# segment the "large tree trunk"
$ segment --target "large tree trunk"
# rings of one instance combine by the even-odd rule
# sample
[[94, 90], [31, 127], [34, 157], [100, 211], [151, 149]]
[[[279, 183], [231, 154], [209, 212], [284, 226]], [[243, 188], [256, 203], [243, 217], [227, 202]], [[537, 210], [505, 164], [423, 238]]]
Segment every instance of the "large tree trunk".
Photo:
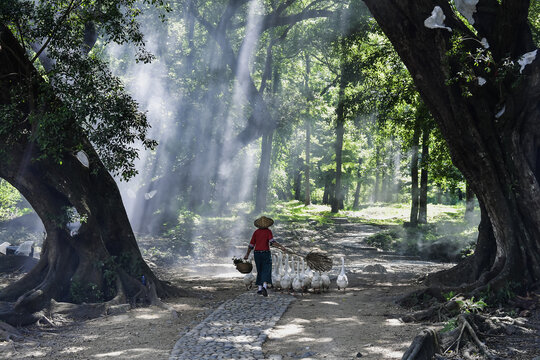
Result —
[[[425, 0], [406, 2], [394, 0], [364, 0], [402, 58], [449, 146], [453, 162], [464, 175], [483, 206], [491, 227], [479, 234], [479, 243], [485, 232], [493, 233], [495, 253], [490, 265], [470, 280], [469, 289], [479, 291], [489, 286], [494, 291], [513, 281], [527, 287], [540, 281], [540, 187], [536, 177], [538, 153], [540, 145], [540, 57], [525, 67], [522, 72], [516, 67], [507, 66], [507, 56], [515, 62], [524, 54], [535, 49], [527, 19], [529, 1], [481, 1], [474, 18], [478, 36], [474, 34], [455, 17], [448, 2]], [[452, 28], [452, 33], [445, 29], [431, 29], [424, 26], [424, 20], [429, 17], [435, 4], [440, 6], [446, 16], [445, 25]], [[485, 51], [479, 41], [483, 38], [487, 39], [492, 60], [475, 67], [474, 59], [458, 56], [466, 52], [475, 53]], [[484, 85], [459, 77], [462, 73], [487, 79]], [[483, 253], [485, 249], [478, 247], [474, 257], [488, 258]], [[456, 45], [456, 34], [462, 34], [467, 39]], [[462, 47], [455, 52], [456, 46]]]
[[411, 175], [411, 201], [410, 224], [415, 227], [418, 223], [419, 197], [418, 174], [419, 143], [420, 134], [420, 130], [419, 126], [415, 125], [412, 141], [411, 152], [411, 163], [410, 167]]
[[418, 222], [422, 224], [427, 224], [427, 204], [428, 182], [428, 175], [429, 153], [429, 139], [430, 131], [424, 128], [422, 136], [422, 158], [420, 163], [421, 165], [420, 183], [419, 202], [418, 218]]
[[[0, 307], [0, 319], [13, 324], [23, 324], [36, 321], [32, 314], [46, 306], [52, 298], [60, 301], [85, 300], [109, 300], [116, 297], [119, 301], [126, 297], [132, 297], [139, 292], [144, 293], [148, 292], [139, 279], [144, 275], [149, 282], [155, 285], [159, 295], [166, 296], [172, 288], [158, 280], [143, 260], [128, 220], [116, 183], [102, 163], [90, 143], [83, 140], [82, 147], [89, 160], [89, 167], [84, 166], [73, 153], [62, 153], [62, 161], [44, 155], [28, 135], [34, 130], [33, 125], [22, 117], [9, 132], [1, 132], [0, 139], [2, 144], [3, 160], [0, 164], [0, 176], [12, 184], [27, 199], [43, 222], [47, 233], [40, 259], [34, 268], [21, 279], [0, 291], [0, 301], [8, 302]], [[6, 27], [1, 27], [0, 35], [0, 106], [13, 106], [27, 118], [35, 109], [42, 87], [41, 80], [17, 41]], [[73, 209], [84, 218], [77, 233], [72, 233], [68, 226], [69, 221], [68, 212]], [[24, 88], [25, 100], [17, 98], [13, 104], [12, 90]], [[71, 128], [61, 130], [73, 132], [74, 138], [83, 138], [76, 124], [70, 124]], [[14, 124], [10, 119], [2, 119], [3, 125]], [[58, 105], [51, 100], [46, 106], [53, 107]]]

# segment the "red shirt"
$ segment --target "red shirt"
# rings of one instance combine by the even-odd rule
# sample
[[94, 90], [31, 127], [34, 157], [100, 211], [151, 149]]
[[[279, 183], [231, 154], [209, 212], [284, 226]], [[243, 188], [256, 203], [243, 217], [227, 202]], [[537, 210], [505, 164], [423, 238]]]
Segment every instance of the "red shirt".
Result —
[[272, 233], [270, 229], [267, 228], [263, 229], [258, 229], [253, 233], [249, 247], [254, 248], [255, 251], [259, 251], [270, 250], [270, 244], [274, 241]]

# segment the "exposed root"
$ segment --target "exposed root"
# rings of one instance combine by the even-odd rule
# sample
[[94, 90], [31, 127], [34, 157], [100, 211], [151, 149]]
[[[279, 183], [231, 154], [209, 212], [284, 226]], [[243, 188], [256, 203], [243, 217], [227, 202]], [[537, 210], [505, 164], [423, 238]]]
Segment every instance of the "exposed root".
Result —
[[410, 315], [406, 315], [401, 318], [402, 321], [407, 322], [419, 322], [424, 321], [437, 322], [441, 322], [446, 320], [455, 316], [459, 313], [459, 304], [455, 301], [451, 301], [441, 304], [437, 304], [425, 310], [418, 311]]
[[31, 269], [37, 264], [38, 260], [32, 257], [22, 256], [7, 256], [0, 253], [0, 273], [26, 272], [27, 272]]
[[9, 341], [13, 340], [18, 341], [22, 340], [23, 338], [22, 334], [15, 328], [12, 326], [4, 322], [0, 321], [0, 339], [4, 340], [5, 341]]
[[56, 327], [56, 325], [49, 319], [43, 314], [39, 320], [38, 319], [38, 324], [40, 324], [42, 320], [43, 321], [48, 325], [51, 327]]
[[429, 360], [434, 358], [435, 354], [439, 352], [439, 340], [436, 331], [429, 329], [424, 329], [415, 337], [411, 345], [408, 349], [403, 355], [402, 360]]
[[154, 284], [150, 281], [148, 282], [148, 286], [149, 300], [151, 305], [155, 305], [159, 307], [167, 310], [171, 312], [171, 313], [174, 318], [178, 318], [178, 313], [171, 306], [167, 304], [162, 302], [157, 295], [156, 289]]
[[476, 345], [484, 355], [486, 355], [488, 359], [494, 359], [495, 357], [485, 344], [481, 341], [480, 340], [477, 335], [476, 332], [471, 325], [464, 314], [462, 314], [458, 316], [458, 322], [463, 325], [461, 326], [465, 329], [466, 329]]

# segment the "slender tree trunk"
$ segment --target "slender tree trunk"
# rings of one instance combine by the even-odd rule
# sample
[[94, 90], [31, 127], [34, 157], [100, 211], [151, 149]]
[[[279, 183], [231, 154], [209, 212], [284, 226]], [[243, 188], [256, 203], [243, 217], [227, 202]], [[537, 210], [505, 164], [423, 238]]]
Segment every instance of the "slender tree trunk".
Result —
[[363, 160], [364, 159], [360, 158], [359, 157], [358, 162], [357, 179], [354, 197], [353, 205], [353, 209], [355, 209], [355, 210], [359, 208], [359, 199], [361, 187], [361, 168]]
[[261, 158], [258, 172], [257, 181], [256, 197], [255, 206], [255, 212], [257, 213], [265, 210], [267, 205], [268, 182], [270, 169], [270, 165], [272, 145], [273, 131], [269, 131], [271, 132], [263, 134], [261, 144]]
[[342, 173], [341, 169], [342, 165], [342, 151], [344, 131], [344, 126], [343, 119], [340, 119], [338, 115], [338, 120], [336, 128], [336, 141], [335, 145], [336, 159], [336, 169], [335, 178], [334, 193], [333, 200], [331, 204], [331, 212], [336, 213], [339, 211], [343, 196], [342, 185], [341, 181]]
[[311, 65], [309, 53], [305, 52], [305, 56], [306, 68], [304, 84], [307, 108], [306, 106], [306, 115], [304, 119], [306, 133], [305, 152], [305, 186], [305, 195], [304, 204], [307, 206], [311, 204], [310, 174], [310, 166], [311, 144], [311, 124], [309, 106], [310, 102], [313, 98], [309, 84], [311, 68]]
[[[344, 196], [342, 186], [342, 156], [344, 132], [345, 114], [345, 88], [347, 84], [347, 70], [344, 64], [344, 60], [341, 58], [340, 77], [339, 83], [338, 102], [336, 112], [336, 136], [335, 149], [336, 165], [335, 182], [333, 196], [331, 203], [331, 212], [336, 213], [343, 208], [343, 198]], [[342, 48], [345, 45], [340, 44]]]
[[427, 204], [428, 182], [428, 176], [429, 154], [429, 141], [430, 131], [426, 129], [423, 129], [422, 142], [422, 152], [421, 167], [420, 184], [419, 203], [418, 222], [423, 224], [427, 224]]
[[310, 176], [310, 168], [311, 134], [311, 127], [310, 120], [306, 118], [305, 120], [306, 132], [306, 139], [305, 150], [306, 154], [305, 167], [305, 199], [304, 203], [306, 206], [311, 204]]
[[335, 175], [333, 171], [328, 172], [330, 173], [325, 174], [325, 188], [323, 196], [323, 204], [330, 205], [334, 202], [335, 187], [335, 183], [332, 181], [335, 179]]
[[375, 154], [375, 160], [376, 164], [375, 173], [375, 178], [373, 192], [373, 200], [375, 203], [379, 202], [380, 198], [380, 170], [381, 166], [380, 161], [380, 146], [378, 142], [376, 143]]
[[418, 222], [419, 198], [418, 175], [418, 163], [420, 130], [419, 126], [415, 126], [413, 136], [411, 150], [411, 163], [410, 167], [411, 171], [411, 204], [410, 223], [412, 226], [416, 226]]
[[293, 182], [294, 199], [298, 201], [302, 200], [301, 199], [301, 184], [302, 176], [301, 167], [303, 166], [302, 161], [302, 159], [298, 157], [295, 161], [295, 164], [293, 168], [294, 173]]

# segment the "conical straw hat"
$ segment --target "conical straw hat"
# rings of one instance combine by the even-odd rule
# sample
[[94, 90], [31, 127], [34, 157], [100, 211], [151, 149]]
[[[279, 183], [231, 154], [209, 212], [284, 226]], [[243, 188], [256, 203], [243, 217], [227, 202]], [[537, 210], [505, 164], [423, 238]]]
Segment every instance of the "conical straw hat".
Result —
[[261, 216], [261, 217], [255, 220], [254, 223], [255, 226], [262, 229], [265, 228], [267, 228], [273, 225], [274, 222], [273, 219], [263, 216]]

